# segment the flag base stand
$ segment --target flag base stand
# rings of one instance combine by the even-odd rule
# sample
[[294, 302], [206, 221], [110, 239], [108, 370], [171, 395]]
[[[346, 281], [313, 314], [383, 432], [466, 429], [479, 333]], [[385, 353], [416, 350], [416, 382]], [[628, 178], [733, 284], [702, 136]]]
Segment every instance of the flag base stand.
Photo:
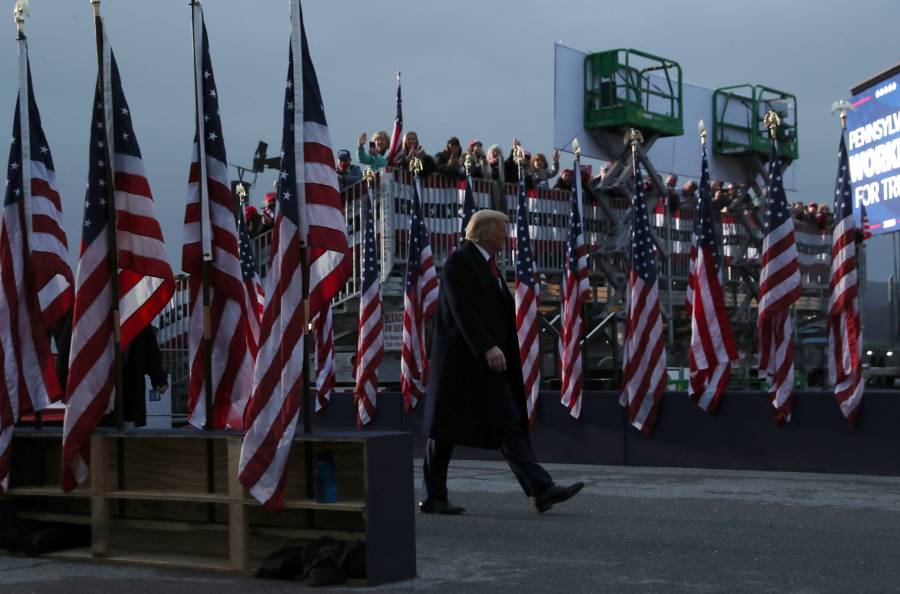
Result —
[[[171, 567], [250, 573], [261, 559], [286, 545], [327, 536], [341, 540], [366, 543], [368, 576], [359, 585], [371, 586], [415, 577], [415, 516], [411, 435], [403, 432], [343, 432], [296, 435], [292, 448], [316, 453], [329, 452], [335, 461], [338, 500], [324, 504], [307, 495], [306, 456], [296, 450], [288, 460], [283, 510], [271, 512], [249, 496], [237, 479], [242, 436], [240, 432], [137, 429], [133, 430], [99, 429], [91, 439], [91, 479], [72, 493], [64, 496], [58, 485], [61, 429], [45, 427], [42, 431], [21, 428], [14, 433], [12, 485], [8, 494], [0, 497], [0, 505], [9, 505], [18, 521], [58, 522], [91, 527], [91, 545], [55, 553], [51, 557]], [[212, 442], [212, 459], [217, 469], [215, 489], [207, 493], [205, 465], [207, 440]], [[124, 469], [121, 486], [116, 475], [119, 467]]]

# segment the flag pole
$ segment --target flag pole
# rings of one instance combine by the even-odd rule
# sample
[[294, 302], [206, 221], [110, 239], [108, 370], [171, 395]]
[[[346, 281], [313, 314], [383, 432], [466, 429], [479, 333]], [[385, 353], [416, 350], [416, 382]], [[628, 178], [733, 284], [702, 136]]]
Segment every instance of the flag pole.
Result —
[[[195, 109], [195, 130], [197, 137], [199, 176], [198, 186], [200, 210], [200, 232], [202, 253], [201, 270], [201, 283], [203, 322], [204, 379], [205, 431], [213, 428], [212, 360], [212, 332], [210, 314], [210, 263], [213, 259], [212, 248], [212, 234], [208, 187], [204, 122], [200, 115], [202, 108], [202, 52], [197, 51], [199, 42], [202, 46], [202, 10], [199, 0], [190, 0], [191, 11], [194, 75]], [[201, 19], [197, 18], [200, 11]]]
[[[17, 39], [19, 59], [19, 89], [18, 96], [19, 100], [20, 136], [20, 162], [23, 194], [22, 199], [22, 211], [25, 232], [23, 238], [24, 261], [29, 263], [31, 254], [31, 243], [33, 227], [30, 174], [31, 165], [30, 152], [30, 98], [28, 80], [27, 38], [24, 32], [25, 17], [30, 16], [28, 0], [17, 0], [13, 13], [17, 31]], [[32, 267], [27, 265], [25, 273], [25, 282], [36, 286]], [[35, 428], [40, 430], [43, 424], [42, 411], [35, 411]]]
[[[631, 128], [626, 132], [624, 140], [625, 144], [631, 146], [632, 151], [632, 175], [635, 179], [637, 175], [637, 164], [638, 156], [637, 145], [643, 142], [643, 138], [641, 132], [635, 128]], [[629, 423], [627, 410], [626, 408], [625, 416], [626, 422], [626, 427]], [[634, 203], [631, 208], [633, 216]], [[670, 325], [674, 321], [670, 319], [669, 321]], [[635, 196], [635, 204], [636, 202], [637, 195]], [[624, 340], [627, 342], [627, 335]], [[632, 187], [634, 187], [635, 183], [632, 183]], [[626, 309], [626, 319], [628, 314]], [[631, 262], [629, 262], [629, 266], [631, 266]], [[627, 324], [626, 326], [626, 334], [627, 332]], [[633, 231], [633, 224], [632, 226], [632, 233]]]
[[[311, 326], [309, 316], [309, 256], [308, 243], [309, 221], [306, 211], [305, 188], [306, 184], [305, 163], [305, 144], [303, 82], [304, 78], [302, 20], [299, 2], [295, 0], [290, 0], [291, 45], [293, 69], [293, 86], [291, 90], [294, 104], [292, 125], [294, 149], [295, 194], [299, 210], [300, 264], [302, 281], [301, 302], [304, 311], [302, 334], [302, 371], [301, 414], [304, 433], [311, 434], [311, 418], [313, 409], [309, 381], [309, 342]], [[307, 448], [307, 471], [311, 473], [311, 449]]]
[[[865, 272], [865, 231], [864, 222], [861, 215], [860, 222], [859, 232], [862, 233], [863, 241], [859, 243], [858, 263], [859, 287], [859, 294], [861, 329], [862, 327], [863, 296], [864, 282], [865, 278], [860, 274]], [[838, 114], [841, 124], [841, 132], [842, 138], [845, 133], [847, 126], [847, 112], [856, 109], [850, 102], [844, 99], [840, 99], [832, 104], [832, 114]], [[893, 256], [896, 258], [896, 249]]]
[[[865, 325], [865, 317], [863, 313], [865, 309], [864, 295], [866, 266], [866, 257], [865, 228], [862, 215], [860, 218], [860, 226], [857, 232], [861, 234], [862, 240], [857, 245], [857, 275], [858, 297], [859, 335], [860, 341], [864, 335]], [[847, 112], [856, 109], [849, 101], [842, 99], [835, 102], [832, 106], [832, 114], [838, 114], [841, 125], [841, 133], [842, 141], [847, 127]], [[828, 303], [826, 300], [826, 318], [830, 313], [828, 307]], [[893, 257], [897, 259], [897, 251], [893, 249]], [[862, 357], [858, 363], [862, 368]]]
[[115, 421], [117, 429], [122, 429], [124, 424], [124, 398], [123, 387], [124, 383], [121, 350], [121, 336], [118, 281], [117, 218], [113, 169], [114, 165], [111, 158], [110, 148], [112, 116], [107, 110], [107, 99], [112, 100], [107, 95], [107, 90], [111, 82], [106, 80], [106, 50], [104, 40], [103, 23], [100, 11], [101, 0], [90, 0], [94, 14], [98, 67], [98, 84], [102, 99], [100, 108], [104, 116], [104, 133], [106, 140], [103, 147], [104, 160], [108, 165], [104, 170], [107, 210], [107, 260], [110, 279], [111, 305], [111, 312], [113, 320], [113, 370], [115, 378]]
[[26, 258], [31, 256], [31, 242], [33, 226], [30, 177], [30, 101], [28, 79], [27, 39], [24, 32], [25, 17], [30, 15], [27, 0], [17, 0], [14, 10], [14, 19], [17, 29], [17, 37], [19, 57], [19, 100], [20, 110], [19, 114], [21, 134], [20, 148], [21, 156], [21, 168], [23, 196], [22, 202], [24, 214], [25, 232], [24, 244]]
[[[579, 305], [582, 324], [581, 351], [580, 356], [582, 360], [582, 373], [583, 377], [582, 384], [583, 385], [582, 394], [588, 387], [589, 362], [588, 355], [587, 325], [588, 319], [586, 309], [587, 303], [579, 298]], [[577, 137], [572, 140], [572, 147], [576, 159], [573, 174], [576, 188], [581, 188], [581, 193], [575, 197], [580, 224], [582, 225], [582, 234], [584, 234], [584, 217], [583, 200], [584, 192], [581, 174], [581, 148]], [[588, 274], [588, 286], [590, 289], [590, 278]], [[588, 248], [585, 236], [585, 248]], [[592, 296], [593, 298], [593, 290], [591, 289]], [[564, 281], [563, 286], [567, 285]]]

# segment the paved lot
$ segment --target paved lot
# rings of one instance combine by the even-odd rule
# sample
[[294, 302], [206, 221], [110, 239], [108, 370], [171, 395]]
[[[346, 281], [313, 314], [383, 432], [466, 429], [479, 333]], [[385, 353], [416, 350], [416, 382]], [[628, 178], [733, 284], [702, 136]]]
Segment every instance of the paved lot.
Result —
[[[451, 499], [469, 510], [461, 517], [418, 516], [418, 579], [370, 590], [380, 592], [496, 593], [501, 592], [809, 592], [896, 591], [900, 580], [900, 478], [557, 465], [549, 467], [558, 481], [584, 480], [588, 485], [579, 497], [540, 516], [521, 494], [505, 464], [489, 462], [456, 462], [451, 468]], [[7, 594], [31, 592], [70, 594], [189, 592], [202, 594], [302, 592], [302, 584], [264, 581], [228, 576], [0, 556], [0, 592]]]

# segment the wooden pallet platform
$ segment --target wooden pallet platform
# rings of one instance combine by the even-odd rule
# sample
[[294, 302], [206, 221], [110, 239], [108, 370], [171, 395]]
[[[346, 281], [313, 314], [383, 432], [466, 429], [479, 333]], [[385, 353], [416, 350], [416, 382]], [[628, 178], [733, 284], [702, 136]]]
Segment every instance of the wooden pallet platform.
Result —
[[[90, 525], [92, 533], [91, 547], [52, 554], [58, 558], [249, 573], [264, 556], [288, 544], [297, 545], [323, 536], [367, 543], [367, 586], [415, 577], [414, 502], [411, 435], [400, 432], [338, 432], [296, 436], [287, 468], [284, 509], [274, 513], [257, 503], [237, 480], [242, 434], [234, 432], [203, 432], [192, 430], [98, 430], [91, 443], [91, 474], [88, 483], [66, 496], [58, 486], [61, 431], [52, 428], [43, 430], [17, 429], [14, 435], [12, 485], [0, 504], [12, 506], [20, 520]], [[311, 461], [326, 451], [335, 460], [338, 502], [321, 504], [312, 497]], [[372, 501], [378, 501], [377, 514], [370, 511]]]

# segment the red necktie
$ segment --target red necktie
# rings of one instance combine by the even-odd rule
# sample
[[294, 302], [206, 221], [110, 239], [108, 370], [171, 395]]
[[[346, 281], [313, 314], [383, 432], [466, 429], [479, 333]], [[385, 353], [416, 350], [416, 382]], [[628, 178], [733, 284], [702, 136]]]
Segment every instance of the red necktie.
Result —
[[498, 268], [494, 259], [490, 257], [489, 261], [491, 269], [495, 278], [499, 280], [500, 277]]

